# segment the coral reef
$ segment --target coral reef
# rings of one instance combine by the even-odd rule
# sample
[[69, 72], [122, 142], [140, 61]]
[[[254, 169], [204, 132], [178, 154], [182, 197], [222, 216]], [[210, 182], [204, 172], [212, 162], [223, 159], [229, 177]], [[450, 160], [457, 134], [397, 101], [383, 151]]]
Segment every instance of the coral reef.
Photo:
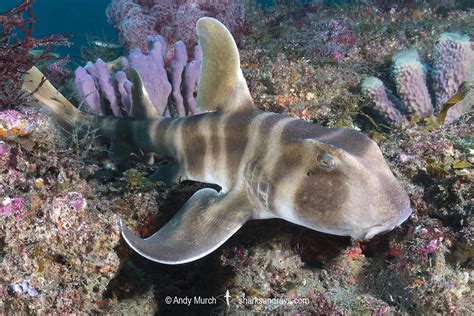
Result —
[[[427, 70], [421, 61], [418, 52], [414, 49], [400, 51], [392, 56], [392, 74], [398, 95], [403, 103], [399, 102], [390, 90], [384, 86], [380, 79], [373, 77], [365, 78], [361, 85], [362, 94], [370, 100], [374, 108], [380, 112], [389, 123], [393, 123], [403, 119], [399, 112], [401, 109], [400, 104], [404, 104], [403, 108], [407, 113], [420, 119], [430, 118], [435, 110], [439, 110], [458, 90], [462, 83], [474, 79], [470, 77], [471, 65], [474, 61], [474, 54], [471, 50], [471, 44], [468, 36], [455, 33], [442, 33], [434, 49], [434, 59], [432, 75], [433, 79], [433, 89], [436, 101], [433, 106], [427, 84]], [[462, 105], [455, 105], [448, 110], [445, 120], [446, 123], [451, 123], [464, 113]]]
[[16, 138], [19, 136], [25, 136], [31, 131], [32, 125], [25, 116], [18, 112], [14, 110], [7, 110], [0, 112], [0, 136], [7, 139]]
[[[29, 0], [23, 0], [18, 6], [0, 15], [0, 108], [11, 107], [19, 105], [25, 102], [26, 98], [20, 91], [23, 75], [37, 62], [52, 59], [50, 53], [53, 46], [70, 45], [67, 41], [67, 37], [63, 35], [52, 35], [40, 38], [34, 38], [32, 34], [35, 20], [31, 7], [35, 1]], [[41, 48], [43, 49], [38, 56], [31, 55], [31, 50], [36, 48]]]
[[221, 21], [237, 36], [243, 31], [245, 10], [244, 1], [234, 0], [224, 0], [220, 1], [206, 0], [190, 0], [170, 1], [156, 0], [152, 1], [132, 0], [113, 0], [107, 9], [107, 16], [110, 23], [114, 25], [117, 29], [125, 46], [131, 49], [139, 48], [145, 52], [147, 48], [147, 36], [160, 34], [165, 37], [167, 41], [172, 43], [182, 39], [187, 47], [192, 47], [197, 41], [195, 29], [195, 23], [200, 17], [207, 16], [215, 17]]
[[[52, 127], [46, 117], [31, 110], [21, 113], [11, 110], [0, 112], [1, 120], [7, 123], [9, 137], [2, 136], [0, 155], [3, 166], [0, 170], [0, 260], [0, 310], [7, 313], [13, 312], [70, 313], [80, 310], [85, 312], [100, 311], [99, 302], [109, 281], [118, 272], [119, 260], [113, 249], [119, 243], [119, 233], [117, 225], [117, 216], [106, 207], [100, 212], [102, 202], [96, 199], [94, 192], [85, 179], [87, 175], [94, 172], [94, 168], [79, 161], [74, 155], [58, 146], [58, 139], [51, 131]], [[22, 133], [12, 132], [14, 128], [23, 129]]]
[[[402, 179], [410, 195], [415, 213], [410, 221], [397, 230], [367, 243], [353, 244], [347, 239], [319, 234], [279, 221], [249, 223], [217, 252], [200, 261], [184, 267], [167, 267], [135, 257], [129, 263], [145, 270], [156, 290], [160, 312], [208, 312], [223, 309], [231, 313], [273, 312], [329, 314], [363, 314], [384, 315], [392, 313], [409, 314], [472, 314], [472, 308], [472, 231], [471, 198], [469, 192], [472, 188], [472, 114], [468, 114], [444, 127], [416, 126], [392, 127], [391, 131], [376, 129], [357, 107], [365, 105], [359, 95], [359, 84], [366, 73], [385, 73], [389, 66], [380, 68], [388, 55], [415, 44], [420, 55], [425, 59], [433, 44], [433, 35], [456, 29], [466, 29], [473, 13], [454, 12], [449, 24], [428, 9], [403, 10], [383, 13], [369, 10], [342, 13], [329, 10], [318, 11], [276, 8], [270, 15], [257, 11], [252, 34], [243, 38], [241, 53], [243, 70], [258, 105], [266, 109], [303, 117], [331, 126], [349, 126], [365, 130], [379, 143], [397, 178]], [[309, 40], [324, 30], [333, 16], [354, 26], [355, 43], [343, 60], [336, 62], [313, 54], [317, 50]], [[224, 303], [206, 307], [194, 305], [187, 307], [165, 304], [166, 295], [181, 297], [206, 294], [210, 287], [213, 295], [223, 296], [227, 289], [231, 295], [229, 311]], [[197, 187], [183, 184], [170, 192], [170, 199], [160, 209], [162, 215], [174, 207], [176, 200], [184, 201]], [[416, 39], [409, 40], [416, 29]], [[160, 216], [157, 221], [167, 221]]]
[[[136, 69], [141, 78], [145, 89], [158, 114], [166, 116], [183, 116], [201, 113], [195, 101], [195, 92], [197, 88], [201, 55], [199, 45], [194, 50], [193, 58], [188, 64], [188, 56], [183, 42], [179, 41], [175, 43], [173, 53], [167, 52], [166, 43], [161, 36], [148, 36], [149, 49], [147, 54], [143, 54], [139, 49], [135, 49], [130, 52], [128, 59], [124, 57], [107, 64], [100, 58], [94, 63], [88, 62], [85, 67], [78, 67], [75, 72], [75, 89], [87, 111], [97, 115], [105, 115], [111, 110], [114, 116], [130, 115], [133, 107], [132, 83], [127, 77], [126, 71], [130, 68]], [[168, 80], [168, 72], [171, 81]]]

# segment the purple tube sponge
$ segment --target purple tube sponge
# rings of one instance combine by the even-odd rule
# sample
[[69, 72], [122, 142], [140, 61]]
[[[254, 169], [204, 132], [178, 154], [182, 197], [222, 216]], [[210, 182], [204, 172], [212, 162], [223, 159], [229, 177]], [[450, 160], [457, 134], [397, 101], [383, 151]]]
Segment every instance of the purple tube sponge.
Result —
[[370, 100], [373, 104], [374, 109], [375, 109], [390, 123], [394, 123], [402, 119], [403, 117], [397, 106], [400, 107], [401, 102], [397, 99], [389, 89], [387, 89], [381, 80], [375, 77], [368, 77], [362, 82], [361, 89], [363, 96]]
[[438, 108], [442, 105], [452, 96], [457, 92], [462, 82], [470, 80], [470, 70], [473, 57], [471, 47], [469, 36], [455, 33], [442, 33], [437, 43], [434, 48], [434, 60], [432, 76], [433, 80], [433, 89], [435, 94], [436, 108]]
[[149, 46], [147, 55], [136, 49], [131, 51], [128, 58], [123, 57], [108, 64], [99, 59], [94, 63], [88, 62], [85, 67], [79, 67], [75, 72], [75, 87], [77, 94], [85, 105], [87, 111], [97, 115], [105, 115], [110, 108], [115, 116], [130, 115], [132, 110], [132, 83], [127, 76], [126, 69], [133, 68], [140, 75], [143, 85], [154, 107], [159, 115], [168, 116], [183, 116], [197, 114], [202, 112], [197, 106], [195, 96], [199, 76], [201, 60], [201, 52], [199, 46], [195, 46], [193, 60], [187, 64], [188, 58], [187, 51], [183, 42], [179, 41], [174, 46], [174, 55], [167, 51], [167, 45], [162, 36], [147, 36]]
[[[433, 82], [433, 91], [436, 102], [435, 106], [436, 112], [451, 97], [457, 93], [461, 93], [466, 96], [455, 105], [448, 109], [444, 122], [448, 124], [454, 121], [472, 108], [474, 96], [472, 87], [474, 80], [474, 56], [468, 36], [452, 33], [443, 33], [434, 49], [434, 62], [432, 74]], [[423, 65], [415, 49], [400, 51], [392, 57], [392, 75], [394, 79], [398, 95], [404, 103], [408, 113], [421, 119], [431, 117], [434, 111], [426, 82], [426, 69]], [[396, 121], [399, 115], [392, 110], [392, 104], [399, 108], [397, 99], [389, 90], [384, 88], [382, 81], [372, 77], [366, 79], [362, 84], [362, 94], [374, 103], [374, 107], [390, 122]], [[462, 85], [463, 81], [467, 84]]]
[[194, 47], [193, 56], [193, 60], [185, 67], [184, 74], [183, 90], [184, 96], [184, 102], [186, 110], [188, 115], [193, 115], [202, 113], [202, 110], [198, 107], [195, 96], [197, 89], [199, 79], [201, 62], [201, 49], [198, 45]]
[[85, 105], [86, 110], [93, 114], [98, 115], [104, 115], [104, 111], [103, 107], [101, 103], [101, 98], [94, 78], [82, 67], [78, 67], [75, 71], [75, 89], [80, 98], [82, 99]]
[[396, 53], [392, 58], [392, 73], [396, 86], [398, 95], [404, 103], [409, 114], [414, 115], [421, 119], [431, 117], [433, 114], [433, 109], [430, 97], [426, 83], [426, 69], [422, 64], [419, 56], [416, 50], [412, 49]]
[[149, 50], [148, 54], [143, 54], [139, 49], [135, 49], [130, 52], [129, 61], [130, 67], [134, 68], [141, 76], [145, 89], [158, 113], [163, 114], [165, 111], [170, 93], [171, 93], [172, 87], [168, 79], [165, 67], [166, 45], [163, 38], [160, 36], [148, 37], [149, 43]]
[[174, 44], [174, 56], [171, 65], [170, 73], [170, 77], [172, 84], [173, 89], [172, 94], [175, 104], [175, 106], [178, 116], [186, 116], [184, 105], [183, 97], [181, 93], [181, 85], [183, 73], [187, 62], [187, 51], [184, 42], [179, 41]]
[[115, 91], [112, 79], [107, 65], [102, 59], [98, 58], [95, 63], [89, 62], [87, 63], [85, 68], [88, 73], [95, 78], [96, 81], [104, 98], [108, 100], [110, 108], [115, 116], [122, 116], [119, 104]]
[[126, 74], [124, 71], [117, 71], [115, 75], [115, 79], [117, 80], [118, 90], [120, 94], [121, 98], [121, 102], [126, 112], [129, 113], [131, 112], [131, 94], [132, 82], [127, 79]]

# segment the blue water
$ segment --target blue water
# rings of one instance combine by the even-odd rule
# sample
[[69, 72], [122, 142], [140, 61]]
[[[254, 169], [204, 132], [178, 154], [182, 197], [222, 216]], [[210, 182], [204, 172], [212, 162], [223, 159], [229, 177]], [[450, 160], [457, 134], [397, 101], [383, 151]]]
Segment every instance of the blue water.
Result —
[[[57, 33], [70, 34], [74, 36], [69, 40], [74, 44], [70, 47], [62, 47], [55, 50], [59, 54], [64, 55], [68, 54], [74, 57], [79, 55], [81, 45], [85, 43], [87, 36], [92, 36], [113, 41], [118, 41], [118, 34], [107, 21], [105, 10], [111, 0], [36, 0], [33, 6], [33, 12], [36, 18], [36, 22], [34, 30], [34, 35], [38, 37]], [[2, 13], [15, 7], [22, 1], [18, 0], [0, 0], [0, 12]]]

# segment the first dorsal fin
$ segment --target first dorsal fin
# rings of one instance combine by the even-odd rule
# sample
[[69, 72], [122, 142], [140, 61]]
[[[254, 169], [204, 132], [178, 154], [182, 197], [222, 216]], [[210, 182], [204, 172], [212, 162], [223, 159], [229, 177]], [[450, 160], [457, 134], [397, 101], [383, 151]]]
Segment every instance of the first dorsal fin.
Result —
[[200, 107], [207, 111], [219, 110], [226, 111], [238, 110], [253, 106], [253, 101], [251, 96], [241, 69], [238, 50], [235, 42], [231, 34], [223, 24], [214, 18], [204, 17], [197, 21], [197, 31], [199, 43], [202, 50], [202, 61], [198, 89], [197, 102]]

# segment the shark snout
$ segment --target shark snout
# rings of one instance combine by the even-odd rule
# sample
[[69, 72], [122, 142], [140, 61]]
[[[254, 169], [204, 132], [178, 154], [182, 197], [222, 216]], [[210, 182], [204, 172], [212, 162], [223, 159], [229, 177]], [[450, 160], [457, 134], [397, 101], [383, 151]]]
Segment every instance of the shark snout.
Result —
[[390, 231], [399, 226], [405, 221], [408, 219], [412, 212], [412, 210], [410, 206], [406, 206], [406, 207], [402, 209], [398, 216], [393, 220], [385, 224], [379, 225], [374, 226], [370, 228], [363, 238], [363, 239], [368, 240], [381, 233], [387, 232]]

